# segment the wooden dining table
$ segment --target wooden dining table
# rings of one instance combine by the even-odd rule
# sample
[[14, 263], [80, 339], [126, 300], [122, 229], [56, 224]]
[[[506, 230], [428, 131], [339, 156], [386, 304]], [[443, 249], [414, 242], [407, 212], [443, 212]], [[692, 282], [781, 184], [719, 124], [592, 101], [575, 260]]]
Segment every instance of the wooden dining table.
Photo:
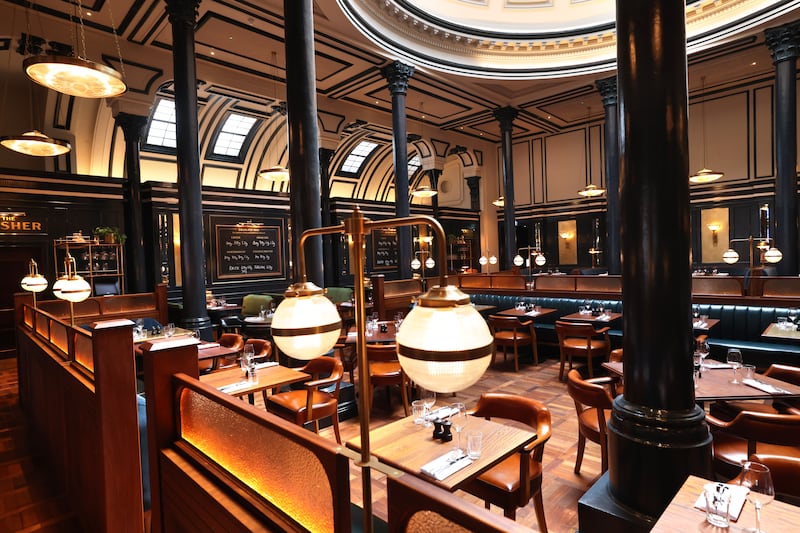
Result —
[[601, 315], [583, 314], [578, 312], [566, 315], [559, 318], [559, 320], [574, 322], [587, 322], [595, 324], [609, 324], [622, 318], [622, 313], [611, 312], [607, 312]]
[[[531, 430], [470, 416], [462, 431], [462, 447], [465, 447], [467, 432], [478, 431], [482, 433], [482, 442], [481, 455], [468, 466], [441, 480], [436, 479], [422, 473], [421, 468], [428, 463], [455, 449], [457, 436], [453, 433], [453, 441], [444, 443], [432, 437], [433, 428], [415, 424], [413, 415], [370, 430], [370, 452], [384, 464], [422, 478], [451, 492], [460, 488], [480, 474], [523, 448], [537, 438], [536, 432]], [[361, 452], [361, 439], [359, 435], [347, 441], [346, 447]]]
[[[396, 339], [397, 329], [394, 321], [378, 321], [378, 329], [373, 331], [371, 335], [367, 333], [366, 338], [366, 343], [376, 343], [387, 344], [394, 343]], [[355, 344], [357, 339], [357, 335], [355, 327], [351, 327], [347, 335], [345, 342], [347, 344]], [[381, 326], [386, 325], [386, 331], [381, 331]]]
[[[696, 476], [689, 476], [656, 522], [651, 531], [655, 533], [673, 533], [677, 531], [690, 532], [703, 532], [724, 531], [731, 533], [738, 533], [755, 526], [755, 510], [753, 504], [746, 501], [737, 520], [732, 522], [729, 528], [725, 530], [718, 529], [706, 522], [705, 510], [695, 507], [696, 502], [701, 494], [705, 485], [712, 481]], [[775, 500], [761, 509], [761, 529], [769, 533], [779, 533], [797, 531], [800, 523], [800, 507]]]
[[248, 381], [239, 367], [221, 370], [200, 376], [200, 381], [229, 394], [237, 397], [250, 396], [258, 392], [262, 393], [265, 403], [267, 397], [267, 393], [270, 389], [273, 393], [282, 386], [304, 381], [310, 379], [311, 375], [296, 369], [276, 364], [257, 369], [258, 381]]
[[775, 323], [770, 323], [762, 333], [762, 337], [789, 340], [800, 341], [800, 333], [793, 324], [789, 327], [782, 327]]
[[[695, 389], [695, 399], [699, 402], [718, 400], [763, 400], [779, 398], [800, 398], [800, 386], [760, 374], [755, 374], [755, 379], [766, 384], [785, 390], [786, 394], [773, 394], [742, 383], [736, 384], [731, 383], [733, 376], [733, 368], [707, 368], [701, 372], [701, 377], [697, 380], [699, 385]], [[614, 374], [623, 376], [623, 362], [606, 362], [601, 365]], [[705, 362], [712, 364], [711, 359]], [[717, 364], [722, 365], [722, 363], [713, 362]]]
[[552, 308], [539, 308], [538, 311], [532, 310], [528, 311], [524, 309], [511, 308], [500, 311], [497, 315], [518, 317], [523, 319], [525, 318], [538, 319], [556, 312], [559, 310]]

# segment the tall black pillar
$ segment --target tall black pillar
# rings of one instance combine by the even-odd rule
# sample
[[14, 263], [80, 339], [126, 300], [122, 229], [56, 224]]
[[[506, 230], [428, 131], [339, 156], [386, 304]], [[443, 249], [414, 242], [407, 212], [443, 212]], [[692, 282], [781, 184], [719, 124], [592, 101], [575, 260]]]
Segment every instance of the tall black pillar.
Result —
[[480, 176], [473, 176], [465, 178], [470, 192], [470, 209], [476, 211], [480, 211], [480, 192], [479, 188]]
[[[291, 223], [293, 257], [298, 258], [298, 244], [304, 230], [321, 227], [321, 211], [319, 141], [314, 44], [314, 32], [312, 0], [284, 0], [286, 81], [289, 133], [289, 155], [291, 183], [290, 193]], [[322, 246], [321, 238], [309, 239], [305, 246], [307, 279], [319, 285], [324, 284]], [[295, 279], [299, 280], [297, 269], [298, 261], [294, 260]]]
[[[330, 191], [330, 171], [329, 166], [335, 151], [331, 149], [324, 148], [320, 148], [319, 153], [321, 176], [321, 217], [323, 226], [329, 226], [335, 223], [334, 218], [331, 212]], [[328, 264], [324, 265], [324, 279], [325, 287], [337, 285], [338, 273], [339, 265], [333, 260], [334, 256], [334, 239], [338, 239], [340, 236], [326, 235], [323, 238], [323, 257], [328, 258]]]
[[125, 229], [127, 237], [125, 254], [126, 260], [126, 277], [128, 292], [139, 293], [151, 291], [153, 287], [153, 279], [152, 269], [147, 268], [144, 240], [141, 182], [140, 153], [140, 148], [147, 122], [147, 117], [120, 112], [115, 117], [116, 124], [122, 129], [125, 141], [125, 179], [123, 187], [125, 195], [124, 209]]
[[616, 275], [621, 274], [620, 249], [620, 228], [619, 185], [619, 149], [618, 136], [619, 132], [617, 108], [617, 81], [616, 77], [597, 80], [596, 85], [601, 95], [605, 112], [605, 130], [604, 134], [605, 148], [606, 196], [607, 200], [606, 217], [606, 261], [609, 274]]
[[[405, 103], [409, 80], [414, 72], [414, 67], [396, 61], [388, 65], [384, 66], [381, 70], [382, 75], [387, 79], [392, 97], [392, 114], [393, 148], [395, 180], [395, 194], [396, 216], [402, 218], [410, 215], [407, 140], [406, 107]], [[400, 227], [398, 231], [398, 246], [399, 274], [401, 279], [411, 278], [412, 241], [410, 227]]]
[[797, 69], [796, 62], [800, 49], [800, 23], [796, 22], [765, 31], [766, 43], [770, 50], [775, 68], [775, 97], [776, 151], [777, 173], [775, 187], [775, 244], [783, 253], [783, 260], [776, 265], [780, 276], [797, 275], [800, 268], [798, 264], [797, 175], [796, 167], [797, 159], [797, 122], [796, 79]]
[[695, 404], [692, 366], [691, 287], [689, 255], [690, 225], [687, 110], [688, 106], [684, 3], [671, 0], [616, 0], [619, 115], [621, 229], [624, 318], [625, 390], [614, 402], [609, 427], [609, 470], [579, 502], [580, 529], [584, 533], [598, 531], [647, 531], [690, 473], [709, 475], [711, 460], [711, 438], [702, 409]]
[[510, 268], [517, 251], [516, 240], [516, 229], [514, 203], [514, 186], [512, 141], [513, 121], [518, 115], [518, 110], [511, 107], [505, 107], [494, 110], [494, 116], [500, 122], [503, 178], [504, 188], [504, 230], [505, 248], [503, 258], [505, 268]]
[[202, 194], [199, 157], [199, 135], [197, 111], [197, 84], [194, 33], [199, 0], [166, 0], [166, 9], [172, 28], [174, 83], [175, 95], [177, 160], [180, 227], [180, 253], [183, 283], [182, 289], [183, 309], [180, 325], [188, 329], [199, 329], [203, 338], [212, 340], [212, 329], [206, 309], [205, 292], [205, 256], [203, 244]]
[[[429, 177], [430, 185], [433, 190], [438, 190], [438, 185], [439, 179], [443, 171], [439, 169], [431, 169], [429, 172]], [[439, 218], [439, 210], [438, 193], [431, 198], [432, 215], [433, 213], [434, 218]]]

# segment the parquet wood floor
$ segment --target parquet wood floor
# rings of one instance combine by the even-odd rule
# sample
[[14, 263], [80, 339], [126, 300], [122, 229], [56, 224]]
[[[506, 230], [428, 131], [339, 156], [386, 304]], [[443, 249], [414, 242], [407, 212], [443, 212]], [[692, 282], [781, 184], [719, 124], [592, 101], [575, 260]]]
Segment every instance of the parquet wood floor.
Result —
[[[557, 533], [577, 531], [577, 501], [600, 474], [599, 447], [593, 443], [587, 443], [581, 476], [573, 473], [577, 441], [577, 428], [573, 403], [567, 394], [565, 384], [558, 381], [558, 361], [545, 358], [540, 365], [521, 364], [519, 373], [514, 373], [512, 363], [502, 364], [498, 358], [498, 366], [489, 370], [476, 385], [455, 395], [438, 398], [437, 405], [462, 400], [471, 408], [482, 392], [499, 391], [531, 396], [547, 404], [552, 414], [553, 435], [545, 447], [543, 496], [549, 532]], [[67, 532], [80, 531], [75, 519], [66, 506], [61, 493], [48, 477], [46, 466], [31, 452], [24, 418], [18, 406], [16, 360], [0, 358], [0, 532], [33, 531]], [[398, 391], [393, 390], [391, 408], [387, 407], [386, 391], [378, 389], [371, 417], [371, 425], [375, 427], [403, 417]], [[386, 519], [385, 484], [382, 476], [373, 472], [372, 488], [375, 514]], [[355, 503], [361, 503], [361, 469], [351, 466], [351, 497]], [[533, 529], [538, 529], [532, 504], [517, 511], [517, 521]], [[351, 419], [341, 422], [342, 439], [346, 440], [359, 433], [358, 419]], [[478, 499], [459, 491], [459, 496], [482, 505]], [[320, 431], [327, 438], [334, 438], [330, 427]], [[493, 512], [502, 515], [502, 509], [493, 508]], [[259, 395], [257, 405], [264, 408]]]

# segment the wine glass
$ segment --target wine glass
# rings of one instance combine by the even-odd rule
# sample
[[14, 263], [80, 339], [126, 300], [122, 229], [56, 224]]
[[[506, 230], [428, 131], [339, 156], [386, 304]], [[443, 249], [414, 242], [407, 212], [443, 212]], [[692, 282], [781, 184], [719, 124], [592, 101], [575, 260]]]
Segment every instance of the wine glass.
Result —
[[704, 362], [710, 351], [709, 345], [705, 339], [701, 339], [696, 341], [695, 349], [695, 353], [699, 355], [701, 360], [700, 364], [701, 372], [704, 367]]
[[800, 310], [796, 307], [790, 307], [788, 310], [787, 314], [789, 321], [790, 321], [796, 326], [798, 322], [798, 319], [800, 319]]
[[242, 354], [240, 358], [240, 366], [245, 376], [249, 377], [252, 369], [254, 365], [254, 346], [251, 344], [246, 344], [243, 349]]
[[461, 444], [461, 434], [462, 430], [465, 426], [467, 419], [465, 404], [462, 402], [455, 402], [450, 405], [451, 412], [450, 417], [451, 426], [455, 431], [457, 435], [457, 449], [459, 452], [463, 451]]
[[726, 362], [732, 366], [734, 374], [734, 378], [731, 383], [734, 384], [740, 384], [739, 375], [739, 370], [742, 366], [743, 362], [742, 352], [738, 349], [729, 349], [727, 352]]
[[431, 407], [435, 404], [436, 398], [435, 392], [431, 390], [427, 389], [420, 389], [420, 398], [423, 400], [424, 414], [423, 416], [426, 421], [425, 426], [429, 428], [432, 424], [431, 421], [427, 419], [431, 412]]
[[701, 365], [702, 360], [700, 355], [696, 350], [693, 355], [693, 369], [694, 383], [694, 387], [696, 390], [699, 386], [700, 371]]
[[750, 488], [746, 498], [754, 505], [756, 516], [756, 527], [745, 529], [749, 533], [764, 533], [760, 527], [760, 514], [761, 508], [771, 502], [774, 498], [774, 486], [769, 468], [763, 464], [750, 461], [744, 463], [742, 471], [738, 479], [740, 485]]

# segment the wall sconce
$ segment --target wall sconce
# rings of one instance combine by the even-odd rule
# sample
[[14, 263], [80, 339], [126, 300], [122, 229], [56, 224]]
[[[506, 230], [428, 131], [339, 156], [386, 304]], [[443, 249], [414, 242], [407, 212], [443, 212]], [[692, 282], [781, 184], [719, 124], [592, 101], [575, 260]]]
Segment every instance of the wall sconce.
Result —
[[500, 196], [495, 200], [491, 203], [497, 207], [504, 207], [505, 203], [504, 198], [504, 196]]
[[[408, 313], [396, 335], [398, 361], [409, 378], [420, 386], [439, 393], [462, 391], [476, 382], [488, 367], [492, 356], [493, 338], [484, 319], [470, 302], [469, 296], [449, 284], [443, 267], [438, 284], [419, 296], [417, 305]], [[298, 271], [301, 281], [290, 286], [273, 316], [272, 331], [276, 343], [282, 351], [286, 345], [292, 347], [291, 356], [309, 359], [322, 355], [332, 348], [340, 334], [341, 320], [333, 303], [322, 295], [322, 289], [307, 281], [304, 250], [306, 240], [313, 236], [344, 234], [348, 236], [354, 287], [356, 350], [359, 376], [367, 376], [369, 372], [366, 350], [365, 326], [366, 322], [364, 273], [365, 265], [365, 239], [373, 230], [427, 224], [441, 243], [447, 242], [443, 227], [432, 217], [422, 215], [375, 221], [365, 218], [358, 207], [339, 225], [305, 230], [298, 241]], [[372, 531], [372, 503], [370, 465], [368, 382], [362, 379], [358, 381], [364, 530]], [[439, 263], [446, 266], [446, 246], [440, 246]]]
[[590, 184], [585, 187], [577, 192], [577, 194], [583, 197], [587, 197], [589, 198], [599, 196], [605, 193], [605, 189], [597, 187], [596, 185]]
[[563, 232], [559, 234], [560, 239], [561, 238], [565, 241], [564, 244], [565, 248], [569, 249], [570, 247], [570, 241], [574, 238], [574, 234], [571, 232]]
[[29, 262], [29, 273], [21, 281], [21, 286], [24, 290], [32, 293], [33, 297], [33, 305], [36, 309], [36, 293], [44, 291], [48, 286], [48, 282], [46, 278], [38, 272], [38, 266], [35, 260], [31, 258]]
[[718, 233], [721, 228], [721, 224], [717, 223], [710, 223], [706, 225], [708, 229], [712, 234], [712, 242], [715, 247], [718, 245]]

